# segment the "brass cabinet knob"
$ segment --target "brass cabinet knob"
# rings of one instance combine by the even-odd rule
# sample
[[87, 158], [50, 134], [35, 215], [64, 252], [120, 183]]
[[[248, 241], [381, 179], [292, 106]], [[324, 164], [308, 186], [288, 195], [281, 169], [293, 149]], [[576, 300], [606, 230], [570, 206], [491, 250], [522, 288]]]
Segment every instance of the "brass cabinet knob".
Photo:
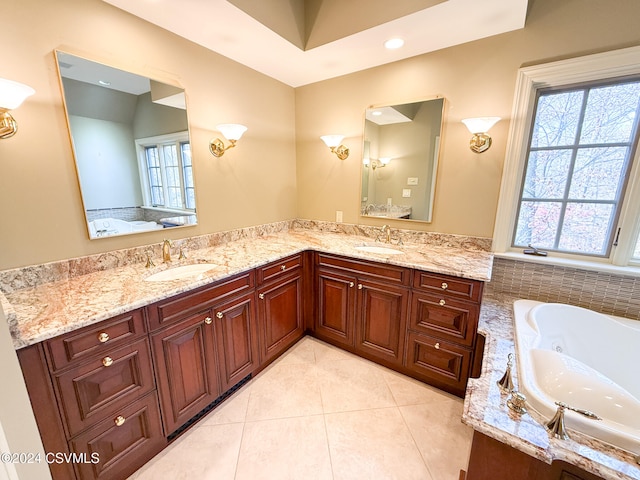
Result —
[[113, 364], [113, 360], [111, 357], [107, 356], [102, 359], [102, 364], [106, 367], [108, 367], [112, 365]]
[[216, 316], [218, 319], [222, 319], [224, 315], [222, 312], [218, 312], [217, 311]]
[[286, 269], [286, 265], [281, 265], [280, 269], [283, 271]]
[[104, 343], [108, 341], [110, 337], [109, 338], [109, 334], [105, 332], [101, 332], [98, 336], [98, 340], [102, 343]]
[[443, 299], [442, 298], [439, 302], [439, 305], [444, 306], [446, 303], [447, 302]]
[[118, 415], [114, 420], [115, 425], [118, 427], [122, 426], [125, 422], [126, 420], [124, 416]]
[[440, 349], [440, 345], [438, 341], [434, 346], [434, 348], [438, 350]]
[[362, 284], [358, 284], [358, 288], [359, 290], [363, 289], [363, 285]]
[[444, 281], [441, 285], [441, 287], [444, 291], [445, 290], [448, 288], [448, 284], [445, 282]]
[[265, 297], [264, 293], [261, 293], [257, 296], [259, 296], [259, 299], [264, 299]]
[[213, 321], [211, 317], [207, 317], [204, 319], [204, 323], [208, 325], [210, 325], [212, 322]]
[[349, 285], [350, 288], [354, 287], [355, 283], [354, 285], [354, 282], [350, 282]]

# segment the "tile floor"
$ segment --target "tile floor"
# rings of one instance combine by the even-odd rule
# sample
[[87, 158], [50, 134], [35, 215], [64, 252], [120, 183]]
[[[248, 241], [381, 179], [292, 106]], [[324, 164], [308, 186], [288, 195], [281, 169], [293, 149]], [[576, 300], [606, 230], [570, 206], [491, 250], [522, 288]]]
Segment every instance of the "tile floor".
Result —
[[307, 336], [261, 373], [132, 476], [129, 480], [227, 480], [311, 480], [332, 479], [375, 480], [379, 479], [418, 480], [458, 480], [460, 469], [466, 469], [473, 430], [460, 422], [463, 400]]

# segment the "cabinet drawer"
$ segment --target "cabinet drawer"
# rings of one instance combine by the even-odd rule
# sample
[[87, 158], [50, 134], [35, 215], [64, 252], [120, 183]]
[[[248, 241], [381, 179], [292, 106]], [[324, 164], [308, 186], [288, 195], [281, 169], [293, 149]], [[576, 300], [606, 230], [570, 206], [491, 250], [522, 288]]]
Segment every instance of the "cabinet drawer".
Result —
[[454, 297], [480, 302], [483, 286], [483, 282], [474, 280], [437, 274], [416, 270], [414, 272], [413, 287], [422, 289], [426, 291], [436, 292]]
[[420, 293], [413, 291], [412, 296], [409, 328], [416, 331], [455, 342], [469, 347], [473, 346], [476, 335], [480, 306], [475, 303], [452, 299], [446, 295], [435, 295], [424, 293]]
[[294, 270], [302, 268], [302, 257], [301, 253], [267, 265], [257, 269], [257, 281], [259, 285], [267, 281], [277, 278]]
[[[85, 480], [126, 478], [134, 472], [155, 455], [166, 445], [166, 440], [162, 433], [157, 398], [154, 392], [125, 407], [116, 414], [76, 437], [69, 442], [71, 451], [77, 454], [84, 454], [86, 461], [75, 465], [79, 479]], [[92, 464], [91, 460], [96, 457], [100, 458], [98, 462]]]
[[70, 369], [54, 377], [56, 391], [70, 437], [109, 415], [115, 414], [117, 411], [137, 398], [155, 389], [148, 339], [146, 337], [134, 343], [108, 352], [76, 367]]
[[433, 337], [409, 332], [407, 348], [405, 358], [405, 366], [420, 377], [425, 378], [429, 383], [460, 396], [464, 396], [466, 385], [469, 375], [472, 354], [471, 350]]
[[408, 285], [410, 281], [410, 270], [405, 268], [384, 264], [362, 260], [347, 259], [342, 257], [321, 253], [316, 253], [316, 266], [329, 267], [345, 271], [356, 275], [359, 277], [367, 277], [373, 279], [404, 285]]
[[161, 326], [174, 322], [199, 311], [208, 306], [223, 299], [246, 292], [254, 288], [255, 283], [253, 270], [229, 278], [219, 282], [211, 286], [164, 300], [147, 307], [149, 326], [149, 330], [154, 330]]
[[136, 310], [96, 324], [65, 334], [44, 342], [45, 350], [52, 370], [57, 371], [75, 362], [86, 359], [93, 355], [99, 355], [114, 347], [119, 346], [145, 334], [146, 332], [142, 310]]

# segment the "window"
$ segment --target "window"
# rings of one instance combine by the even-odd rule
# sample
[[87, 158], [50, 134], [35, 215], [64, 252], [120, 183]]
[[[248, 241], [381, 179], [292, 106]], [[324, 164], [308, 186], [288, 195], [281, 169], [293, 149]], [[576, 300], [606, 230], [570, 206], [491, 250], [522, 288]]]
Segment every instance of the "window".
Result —
[[530, 244], [551, 253], [541, 261], [563, 263], [569, 260], [601, 264], [608, 263], [615, 266], [640, 266], [640, 162], [636, 148], [640, 107], [640, 47], [626, 49], [525, 68], [519, 70], [494, 235], [494, 250], [497, 255], [518, 255]]
[[533, 246], [547, 250], [603, 256], [608, 254], [614, 240], [614, 230], [633, 152], [637, 142], [638, 111], [640, 98], [640, 80], [619, 80], [611, 84], [600, 85], [596, 84], [559, 91], [553, 89], [539, 90], [533, 120], [513, 243], [515, 247]]
[[174, 134], [136, 140], [140, 154], [141, 180], [145, 205], [170, 209], [195, 211], [195, 197], [190, 146], [186, 132]]

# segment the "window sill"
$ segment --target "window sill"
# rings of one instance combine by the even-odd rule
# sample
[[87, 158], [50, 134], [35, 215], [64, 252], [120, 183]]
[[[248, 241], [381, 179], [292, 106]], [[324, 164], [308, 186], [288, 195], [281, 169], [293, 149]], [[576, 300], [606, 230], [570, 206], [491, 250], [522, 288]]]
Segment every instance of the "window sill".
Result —
[[195, 215], [195, 211], [188, 210], [184, 210], [169, 208], [149, 206], [144, 206], [144, 205], [140, 207], [143, 209], [161, 212], [163, 212], [181, 215]]
[[635, 277], [640, 277], [640, 267], [634, 266], [619, 266], [606, 263], [592, 262], [550, 256], [544, 257], [529, 255], [517, 252], [494, 252], [494, 257], [522, 261], [547, 265], [552, 266], [559, 266], [594, 271], [602, 273]]

